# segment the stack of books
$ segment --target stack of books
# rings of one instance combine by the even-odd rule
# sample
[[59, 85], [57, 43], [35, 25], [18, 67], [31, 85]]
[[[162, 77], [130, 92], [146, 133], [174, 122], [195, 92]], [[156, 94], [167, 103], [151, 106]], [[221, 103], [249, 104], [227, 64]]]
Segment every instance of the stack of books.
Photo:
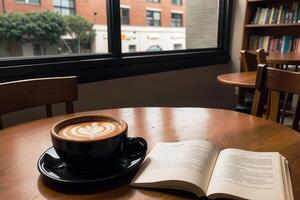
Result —
[[256, 11], [252, 19], [251, 24], [275, 24], [296, 23], [300, 23], [300, 9], [299, 2], [293, 2], [292, 4], [288, 5], [281, 5], [278, 7], [267, 8], [257, 7]]
[[250, 38], [249, 48], [250, 50], [254, 50], [263, 48], [265, 51], [270, 52], [277, 52], [284, 53], [295, 52], [300, 53], [300, 38], [298, 37], [299, 38], [292, 36], [286, 35], [279, 37], [271, 36], [267, 36], [251, 35]]

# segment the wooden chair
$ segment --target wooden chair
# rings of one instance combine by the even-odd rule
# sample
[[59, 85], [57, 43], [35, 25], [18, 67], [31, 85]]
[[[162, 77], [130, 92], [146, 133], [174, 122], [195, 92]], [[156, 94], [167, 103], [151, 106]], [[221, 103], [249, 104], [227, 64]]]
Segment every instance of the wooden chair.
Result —
[[258, 66], [256, 54], [246, 50], [243, 50], [240, 52], [242, 65], [242, 70], [241, 70], [242, 72], [255, 71], [257, 70], [257, 64]]
[[52, 117], [52, 104], [65, 102], [66, 106], [66, 113], [73, 113], [73, 101], [78, 99], [77, 77], [73, 76], [68, 77], [60, 77], [42, 78], [23, 80], [16, 81], [10, 82], [0, 83], [0, 130], [4, 127], [1, 119], [1, 115], [20, 110], [34, 107], [38, 106], [45, 105], [47, 117]]
[[[261, 117], [264, 111], [264, 105], [266, 101], [269, 91], [272, 91], [272, 95], [270, 105], [266, 108], [270, 110], [268, 116], [265, 116], [270, 120], [279, 122], [280, 114], [280, 107], [281, 107], [279, 99], [280, 99], [280, 93], [285, 92], [300, 95], [300, 73], [268, 67], [266, 64], [259, 64], [258, 66], [256, 84], [256, 88], [251, 114]], [[300, 115], [300, 105], [299, 100], [298, 102], [294, 116], [292, 127], [293, 129], [298, 130]]]
[[260, 64], [267, 64], [267, 53], [263, 50], [265, 49], [259, 49], [257, 50], [256, 51], [256, 55], [257, 63]]
[[[239, 97], [238, 104], [235, 108], [235, 110], [241, 112], [245, 113], [249, 113], [251, 112], [252, 98], [254, 91], [253, 89], [248, 89], [239, 87]], [[246, 50], [242, 50], [240, 53], [241, 65], [241, 72], [243, 72], [256, 71], [257, 65], [256, 54]], [[246, 97], [248, 93], [249, 95], [250, 93], [250, 98], [248, 97]]]
[[[289, 93], [282, 93], [281, 95], [281, 99], [279, 99], [279, 101], [283, 101], [282, 111], [281, 109], [282, 114], [281, 121], [279, 121], [283, 124], [285, 116], [287, 113], [291, 113], [292, 112], [288, 110], [289, 108], [288, 104], [292, 101], [293, 97], [293, 95]], [[268, 53], [265, 52], [264, 49], [258, 49], [256, 52], [258, 64], [267, 64], [267, 57]], [[288, 68], [288, 66], [280, 65], [272, 65], [268, 64], [269, 67], [280, 68], [278, 69], [283, 69], [287, 70]], [[270, 105], [270, 100], [271, 96], [275, 96], [273, 94], [269, 94], [268, 100], [268, 105]], [[296, 69], [295, 71], [297, 71]]]
[[[267, 55], [268, 57], [269, 53], [267, 53], [263, 50], [265, 49], [260, 49], [256, 50], [256, 52], [257, 60], [258, 64], [267, 64]], [[287, 69], [289, 67], [286, 65], [270, 65], [269, 63], [269, 67], [271, 67], [283, 69]]]

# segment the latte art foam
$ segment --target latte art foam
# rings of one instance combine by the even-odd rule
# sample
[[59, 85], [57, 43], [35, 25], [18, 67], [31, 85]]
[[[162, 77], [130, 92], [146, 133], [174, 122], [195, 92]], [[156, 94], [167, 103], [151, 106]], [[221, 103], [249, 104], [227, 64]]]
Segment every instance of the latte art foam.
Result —
[[115, 131], [121, 130], [121, 129], [120, 125], [114, 122], [108, 121], [100, 121], [98, 122], [86, 122], [70, 125], [60, 130], [58, 134], [63, 137], [67, 139], [84, 140], [93, 140], [102, 138], [106, 138], [112, 136], [117, 132]]

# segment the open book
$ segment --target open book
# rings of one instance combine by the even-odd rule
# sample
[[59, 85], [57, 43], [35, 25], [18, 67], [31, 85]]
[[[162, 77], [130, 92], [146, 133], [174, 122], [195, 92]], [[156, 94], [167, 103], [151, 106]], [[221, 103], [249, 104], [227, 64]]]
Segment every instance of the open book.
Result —
[[149, 154], [143, 165], [131, 182], [130, 186], [143, 187], [176, 189], [188, 191], [193, 193], [199, 197], [206, 196], [210, 199], [222, 198], [237, 199], [261, 199], [284, 200], [294, 200], [293, 195], [289, 169], [287, 160], [277, 152], [254, 152], [235, 149], [225, 149], [220, 151], [217, 147], [207, 141], [201, 140], [192, 140], [190, 141], [164, 143], [158, 143]]

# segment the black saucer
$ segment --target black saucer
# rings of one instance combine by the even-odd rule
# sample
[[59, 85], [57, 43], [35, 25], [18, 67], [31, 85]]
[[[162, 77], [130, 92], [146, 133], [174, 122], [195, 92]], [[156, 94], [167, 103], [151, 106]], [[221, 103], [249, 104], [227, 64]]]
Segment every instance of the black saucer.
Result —
[[[145, 153], [140, 155], [137, 159], [127, 159], [126, 156], [118, 159], [108, 168], [102, 169], [88, 173], [79, 173], [74, 171], [69, 167], [68, 167], [66, 163], [62, 163], [58, 168], [51, 167], [47, 164], [47, 160], [49, 156], [54, 159], [61, 160], [52, 146], [42, 154], [38, 161], [37, 166], [40, 173], [47, 179], [54, 182], [59, 183], [71, 185], [87, 185], [99, 183], [109, 182], [120, 178], [124, 176], [132, 173], [139, 168], [140, 164], [142, 163], [145, 157]], [[140, 152], [145, 152], [145, 146], [140, 145], [140, 148], [137, 148], [137, 154]]]

